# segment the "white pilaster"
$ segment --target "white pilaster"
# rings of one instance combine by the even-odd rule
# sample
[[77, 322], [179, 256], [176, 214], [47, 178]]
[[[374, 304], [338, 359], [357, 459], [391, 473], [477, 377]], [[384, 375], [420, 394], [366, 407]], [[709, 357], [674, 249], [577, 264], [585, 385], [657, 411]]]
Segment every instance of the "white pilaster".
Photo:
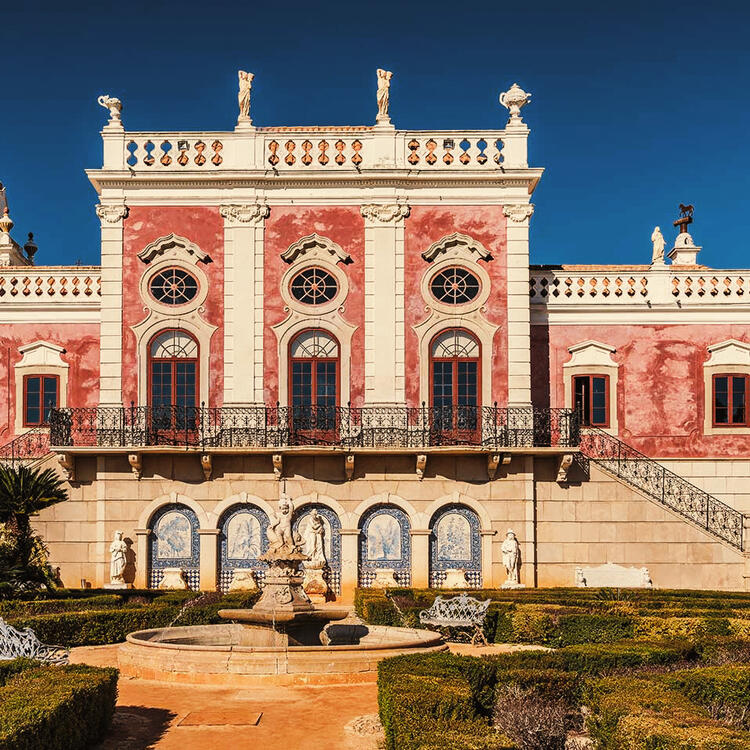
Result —
[[402, 203], [387, 204], [367, 204], [360, 208], [365, 221], [365, 403], [370, 404], [403, 404], [405, 400], [404, 269], [404, 221], [409, 213], [409, 207]]
[[508, 220], [506, 229], [507, 233], [507, 268], [508, 280], [507, 284], [508, 340], [508, 406], [523, 406], [531, 404], [530, 339], [529, 253], [529, 220], [533, 212], [533, 204], [521, 204], [505, 205], [503, 211]]
[[97, 206], [96, 211], [101, 223], [101, 292], [100, 355], [100, 405], [115, 406], [122, 406], [122, 285], [123, 247], [123, 223], [128, 214], [128, 208], [121, 201], [117, 203], [103, 203]]
[[220, 211], [225, 220], [224, 231], [225, 265], [224, 296], [225, 331], [224, 340], [224, 404], [231, 405], [263, 404], [263, 272], [265, 219], [269, 213], [268, 205], [259, 204], [222, 206]]

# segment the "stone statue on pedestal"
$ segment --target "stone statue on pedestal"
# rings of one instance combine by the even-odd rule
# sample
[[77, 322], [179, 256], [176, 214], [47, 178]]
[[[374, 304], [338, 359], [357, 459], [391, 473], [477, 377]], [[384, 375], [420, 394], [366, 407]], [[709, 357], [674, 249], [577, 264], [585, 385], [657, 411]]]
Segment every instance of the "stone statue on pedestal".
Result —
[[305, 551], [310, 559], [305, 565], [306, 568], [311, 567], [323, 567], [326, 563], [324, 548], [324, 538], [325, 528], [323, 519], [318, 512], [317, 509], [313, 509], [310, 514], [309, 526], [305, 535]]
[[377, 98], [378, 113], [376, 119], [376, 123], [390, 123], [389, 111], [389, 93], [390, 83], [393, 73], [383, 69], [377, 69], [377, 78], [378, 82], [376, 98]]
[[283, 548], [292, 551], [298, 551], [298, 545], [295, 541], [292, 530], [292, 525], [293, 503], [288, 497], [282, 497], [278, 503], [278, 513], [271, 518], [266, 534], [269, 544], [268, 554]]
[[123, 577], [126, 564], [126, 559], [127, 545], [123, 539], [123, 531], [117, 530], [114, 535], [114, 538], [109, 549], [111, 557], [110, 568], [110, 584], [115, 585], [126, 585]]
[[502, 559], [507, 575], [506, 581], [503, 583], [502, 588], [521, 588], [520, 577], [520, 572], [521, 556], [520, 545], [513, 530], [509, 529], [506, 534], [506, 538], [503, 542], [501, 547]]
[[244, 122], [249, 124], [251, 123], [250, 112], [250, 103], [252, 83], [255, 76], [251, 73], [239, 70], [238, 75], [239, 82], [238, 101], [239, 110], [238, 123]]
[[653, 245], [651, 265], [664, 265], [664, 257], [665, 241], [659, 226], [656, 226], [651, 236], [651, 240]]

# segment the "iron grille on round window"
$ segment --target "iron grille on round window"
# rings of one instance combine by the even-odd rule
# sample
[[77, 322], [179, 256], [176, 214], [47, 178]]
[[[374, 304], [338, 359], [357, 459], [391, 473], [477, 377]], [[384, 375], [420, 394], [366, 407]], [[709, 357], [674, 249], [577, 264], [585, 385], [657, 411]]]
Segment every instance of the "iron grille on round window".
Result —
[[466, 269], [459, 267], [450, 267], [435, 274], [430, 283], [430, 289], [434, 297], [440, 302], [447, 304], [463, 304], [471, 301], [478, 296], [480, 289], [479, 279]]
[[187, 272], [178, 268], [168, 268], [154, 275], [149, 284], [149, 288], [152, 295], [158, 302], [169, 305], [178, 305], [187, 303], [194, 299], [198, 292], [198, 280]]
[[338, 291], [338, 283], [332, 274], [318, 267], [310, 267], [297, 274], [293, 279], [290, 287], [292, 296], [301, 303], [313, 305], [323, 304], [334, 299]]

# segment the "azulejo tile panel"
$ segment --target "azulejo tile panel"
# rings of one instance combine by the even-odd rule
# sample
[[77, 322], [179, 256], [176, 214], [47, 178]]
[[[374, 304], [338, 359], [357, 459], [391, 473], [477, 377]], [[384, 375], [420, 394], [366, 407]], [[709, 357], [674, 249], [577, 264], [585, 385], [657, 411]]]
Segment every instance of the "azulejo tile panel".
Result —
[[471, 587], [481, 587], [481, 540], [479, 519], [474, 511], [464, 506], [454, 504], [445, 507], [436, 513], [431, 522], [430, 545], [430, 586], [440, 587], [445, 579], [447, 569], [463, 569]]
[[363, 518], [359, 543], [359, 585], [366, 587], [372, 585], [377, 569], [392, 569], [399, 585], [411, 585], [411, 544], [409, 519], [405, 512], [399, 508], [390, 506], [375, 506]]
[[199, 524], [196, 514], [186, 506], [177, 504], [166, 506], [155, 513], [151, 520], [149, 542], [149, 587], [158, 588], [166, 568], [178, 568], [182, 570], [189, 589], [200, 590], [200, 545], [198, 532]]

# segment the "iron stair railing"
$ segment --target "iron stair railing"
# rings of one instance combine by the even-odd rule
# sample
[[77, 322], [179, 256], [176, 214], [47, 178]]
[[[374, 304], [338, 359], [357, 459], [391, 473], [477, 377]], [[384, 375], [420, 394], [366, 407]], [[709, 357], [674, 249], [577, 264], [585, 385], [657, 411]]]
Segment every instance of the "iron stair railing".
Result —
[[583, 428], [581, 432], [580, 448], [582, 456], [658, 503], [675, 512], [738, 550], [743, 551], [743, 514], [671, 471], [661, 464], [615, 437], [598, 428]]
[[32, 465], [43, 459], [50, 454], [50, 448], [49, 429], [40, 427], [36, 427], [16, 437], [0, 447], [0, 462], [13, 467], [24, 464]]

